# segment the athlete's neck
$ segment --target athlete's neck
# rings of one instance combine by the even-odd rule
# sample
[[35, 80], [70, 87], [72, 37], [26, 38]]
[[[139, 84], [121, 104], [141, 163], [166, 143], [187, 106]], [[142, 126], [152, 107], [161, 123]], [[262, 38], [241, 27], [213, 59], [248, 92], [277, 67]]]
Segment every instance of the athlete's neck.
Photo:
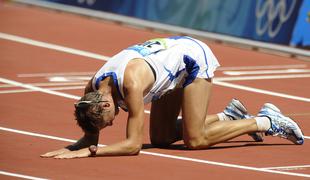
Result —
[[102, 94], [104, 95], [105, 94], [110, 94], [112, 93], [113, 85], [114, 87], [113, 81], [111, 77], [106, 77], [105, 79], [100, 82], [98, 91]]
[[98, 91], [103, 95], [111, 95], [113, 97], [114, 101], [120, 99], [120, 95], [118, 93], [118, 89], [117, 91], [116, 85], [115, 85], [113, 80], [112, 77], [106, 77], [102, 82], [101, 80]]

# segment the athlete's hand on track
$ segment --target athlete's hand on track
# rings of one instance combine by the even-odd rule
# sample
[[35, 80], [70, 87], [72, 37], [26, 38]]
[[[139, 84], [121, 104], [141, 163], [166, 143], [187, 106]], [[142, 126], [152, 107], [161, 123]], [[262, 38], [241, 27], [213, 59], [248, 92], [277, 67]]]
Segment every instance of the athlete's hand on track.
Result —
[[54, 151], [48, 152], [39, 156], [47, 158], [52, 157], [63, 154], [68, 152], [72, 152], [70, 150], [66, 148], [64, 148]]
[[67, 152], [54, 156], [55, 159], [65, 159], [78, 158], [89, 157], [91, 153], [90, 152], [88, 149], [89, 148], [85, 148], [80, 150], [75, 151], [71, 151]]

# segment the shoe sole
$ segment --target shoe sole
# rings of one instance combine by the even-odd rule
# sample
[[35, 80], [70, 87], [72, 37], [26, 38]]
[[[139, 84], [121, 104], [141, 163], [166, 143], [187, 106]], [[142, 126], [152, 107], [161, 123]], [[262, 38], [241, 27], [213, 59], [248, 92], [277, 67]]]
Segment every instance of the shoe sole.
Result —
[[267, 108], [279, 113], [282, 113], [279, 108], [278, 108], [274, 105], [270, 103], [265, 103], [263, 107], [262, 108], [262, 109], [266, 107], [267, 107]]
[[[302, 131], [296, 122], [292, 120], [289, 118], [288, 117], [288, 121], [293, 124], [296, 128], [296, 130], [293, 130], [293, 135], [295, 136], [289, 136], [287, 139], [291, 141], [295, 144], [298, 145], [302, 145], [304, 142], [304, 137]], [[301, 139], [300, 139], [295, 135], [298, 134], [301, 136]]]
[[240, 111], [245, 114], [247, 114], [247, 110], [243, 104], [238, 100], [237, 99], [233, 99], [232, 102], [233, 105]]

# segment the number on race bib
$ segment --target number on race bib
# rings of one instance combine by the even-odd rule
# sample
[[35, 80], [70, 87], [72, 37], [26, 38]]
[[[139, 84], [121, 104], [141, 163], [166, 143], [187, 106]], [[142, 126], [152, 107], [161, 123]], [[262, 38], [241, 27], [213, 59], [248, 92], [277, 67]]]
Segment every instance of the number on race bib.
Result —
[[166, 46], [166, 42], [162, 39], [158, 38], [159, 39], [153, 39], [145, 42], [141, 44], [135, 45], [128, 48], [128, 50], [134, 50], [141, 54], [143, 56], [145, 56], [156, 53], [167, 48]]

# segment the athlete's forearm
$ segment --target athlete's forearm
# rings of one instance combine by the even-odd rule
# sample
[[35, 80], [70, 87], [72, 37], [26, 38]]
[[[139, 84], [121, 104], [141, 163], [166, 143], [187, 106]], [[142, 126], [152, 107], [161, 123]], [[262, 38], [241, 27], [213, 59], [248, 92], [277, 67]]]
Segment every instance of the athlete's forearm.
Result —
[[97, 149], [96, 156], [127, 156], [138, 155], [142, 147], [142, 144], [137, 142], [133, 142], [129, 140], [125, 140], [125, 141], [103, 147], [100, 147]]

